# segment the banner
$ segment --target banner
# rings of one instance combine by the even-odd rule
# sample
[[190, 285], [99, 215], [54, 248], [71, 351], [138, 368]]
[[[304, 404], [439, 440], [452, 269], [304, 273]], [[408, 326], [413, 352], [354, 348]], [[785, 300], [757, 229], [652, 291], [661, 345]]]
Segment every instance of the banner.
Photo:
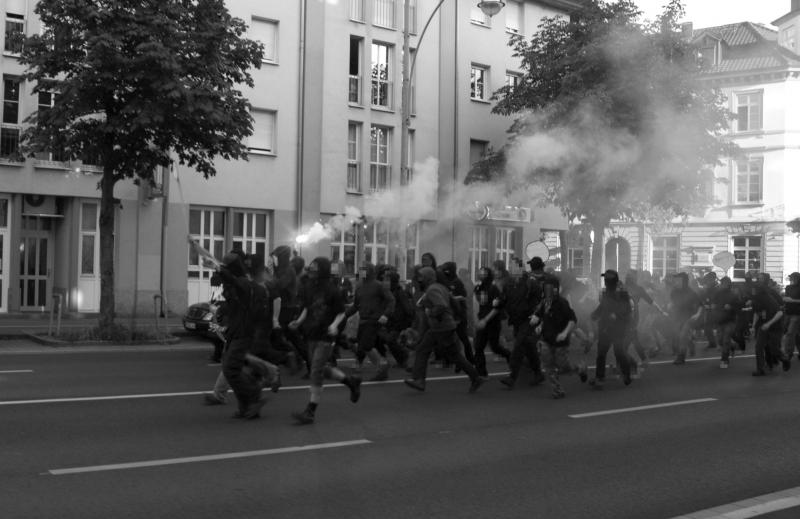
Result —
[[223, 265], [221, 261], [217, 260], [212, 254], [201, 246], [197, 240], [189, 236], [188, 241], [193, 252], [197, 255], [202, 266], [209, 269], [216, 269]]

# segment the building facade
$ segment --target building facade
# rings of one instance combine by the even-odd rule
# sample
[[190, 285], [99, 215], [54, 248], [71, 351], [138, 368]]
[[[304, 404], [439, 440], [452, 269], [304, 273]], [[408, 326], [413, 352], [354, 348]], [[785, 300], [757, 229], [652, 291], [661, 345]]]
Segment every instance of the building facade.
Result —
[[[729, 111], [736, 115], [727, 137], [742, 150], [739, 156], [724, 159], [722, 165], [715, 168], [707, 186], [717, 202], [703, 214], [656, 227], [647, 223], [614, 222], [604, 236], [604, 266], [624, 272], [631, 268], [650, 271], [659, 278], [678, 271], [701, 272], [714, 271], [720, 276], [727, 275], [736, 282], [743, 281], [746, 271], [765, 271], [780, 283], [789, 273], [800, 270], [800, 233], [794, 232], [787, 223], [800, 216], [800, 203], [795, 195], [800, 187], [800, 57], [797, 52], [795, 35], [800, 23], [800, 2], [793, 0], [791, 12], [774, 22], [777, 29], [748, 22], [694, 30], [691, 38], [705, 65], [704, 80], [725, 94]], [[723, 269], [714, 264], [714, 256], [721, 252], [732, 253], [736, 262], [730, 269]], [[589, 239], [580, 244], [581, 232], [577, 230], [573, 233], [570, 247], [588, 255]]]
[[[180, 164], [162, 173], [156, 190], [121, 181], [116, 187], [115, 278], [117, 311], [121, 314], [153, 312], [154, 303], [178, 314], [189, 304], [208, 299], [210, 275], [187, 245], [187, 235], [219, 257], [234, 247], [263, 255], [279, 244], [294, 245], [297, 235], [316, 223], [345, 222], [318, 242], [295, 245], [307, 260], [319, 253], [337, 259], [349, 275], [364, 261], [391, 263], [406, 271], [426, 250], [473, 271], [495, 259], [524, 258], [527, 246], [546, 238], [552, 242], [567, 226], [557, 211], [479, 202], [480, 214], [442, 202], [464, 179], [471, 164], [490, 148], [501, 148], [512, 120], [491, 114], [491, 93], [519, 76], [519, 66], [507, 45], [509, 34], [532, 34], [542, 16], [567, 15], [579, 6], [575, 0], [508, 0], [504, 9], [492, 19], [483, 15], [473, 0], [445, 0], [432, 18], [438, 0], [410, 0], [410, 48], [417, 58], [412, 90], [408, 175], [400, 173], [401, 125], [400, 97], [403, 44], [403, 0], [368, 0], [272, 2], [229, 0], [229, 11], [249, 25], [249, 36], [265, 44], [262, 68], [252, 71], [256, 86], [246, 90], [255, 123], [248, 161], [218, 162], [216, 178], [207, 179]], [[72, 162], [49, 152], [23, 159], [17, 151], [24, 117], [53, 103], [45, 94], [35, 96], [21, 77], [24, 71], [8, 33], [36, 34], [42, 27], [33, 12], [35, 1], [7, 0], [5, 13], [6, 31], [0, 63], [3, 79], [2, 125], [0, 139], [0, 313], [47, 312], [59, 300], [69, 312], [87, 313], [99, 311], [99, 165], [88, 156]], [[403, 193], [428, 156], [437, 160], [437, 203], [421, 214], [400, 194], [387, 212], [369, 201], [385, 193]], [[421, 43], [422, 30], [430, 16], [431, 22]]]

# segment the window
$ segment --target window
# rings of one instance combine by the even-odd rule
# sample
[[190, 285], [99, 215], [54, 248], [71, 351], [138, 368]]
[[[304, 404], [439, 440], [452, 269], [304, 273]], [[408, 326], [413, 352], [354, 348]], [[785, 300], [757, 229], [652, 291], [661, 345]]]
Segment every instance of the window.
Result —
[[348, 155], [347, 170], [347, 191], [354, 192], [361, 192], [361, 123], [350, 122], [348, 125], [348, 134], [347, 151]]
[[25, 33], [25, 20], [23, 15], [6, 12], [5, 29], [5, 37], [4, 50], [6, 53], [17, 54], [21, 52]]
[[418, 13], [417, 4], [417, 0], [409, 0], [409, 21], [408, 25], [410, 34], [417, 34], [417, 11]]
[[736, 164], [736, 203], [762, 203], [763, 167], [763, 157], [749, 159], [745, 161], [738, 161]]
[[[69, 160], [65, 152], [63, 146], [53, 143], [48, 151], [39, 152], [35, 154], [35, 159], [42, 161], [63, 162]], [[43, 91], [39, 91], [38, 96], [37, 109], [38, 117], [41, 118], [54, 106], [57, 100], [58, 94], [53, 92]]]
[[471, 228], [471, 240], [468, 258], [468, 267], [471, 278], [474, 282], [477, 278], [477, 273], [480, 268], [488, 265], [489, 261], [488, 236], [488, 227], [477, 226]]
[[233, 225], [232, 248], [241, 250], [248, 254], [255, 254], [260, 255], [262, 259], [266, 259], [268, 238], [268, 218], [266, 213], [256, 212], [233, 211]]
[[390, 46], [378, 43], [373, 43], [371, 47], [371, 105], [377, 107], [392, 109], [391, 96], [392, 84], [390, 80], [391, 76], [390, 63], [390, 59], [391, 51]]
[[655, 277], [662, 278], [669, 274], [676, 273], [679, 268], [679, 241], [677, 236], [670, 237], [657, 237], [653, 238], [653, 259], [652, 272]]
[[477, 5], [477, 3], [473, 3], [470, 13], [470, 21], [475, 24], [486, 26], [490, 26], [490, 22], [491, 18], [480, 9]]
[[379, 220], [368, 224], [364, 234], [365, 242], [364, 253], [366, 262], [370, 262], [374, 265], [388, 263], [388, 247], [389, 237], [388, 226], [385, 221]]
[[510, 266], [511, 258], [515, 256], [515, 234], [513, 228], [497, 228], [495, 231], [495, 259], [501, 260], [505, 263], [507, 268]]
[[747, 271], [761, 271], [762, 265], [762, 237], [740, 236], [732, 238], [735, 263], [733, 269], [733, 278], [736, 280], [743, 280]]
[[[414, 74], [409, 85], [409, 113], [412, 115], [416, 115], [416, 74]], [[413, 62], [415, 58], [416, 53], [416, 49], [411, 48], [409, 54], [409, 68]]]
[[349, 0], [349, 16], [351, 20], [360, 22], [364, 22], [364, 0]]
[[356, 237], [353, 229], [342, 231], [337, 231], [331, 242], [331, 257], [333, 262], [343, 261], [344, 267], [344, 275], [355, 275]]
[[96, 269], [98, 263], [97, 258], [99, 258], [98, 227], [99, 217], [99, 204], [95, 203], [81, 203], [80, 243], [81, 245], [80, 276], [86, 276], [93, 277], [97, 274]]
[[350, 37], [349, 60], [349, 77], [348, 102], [359, 105], [362, 105], [361, 92], [361, 71], [363, 40], [359, 38]]
[[720, 42], [712, 38], [705, 38], [698, 47], [698, 57], [702, 65], [708, 67], [720, 65]]
[[419, 241], [420, 227], [420, 223], [412, 223], [407, 225], [405, 233], [406, 261], [406, 268], [405, 279], [412, 279], [413, 275], [413, 268], [418, 262]]
[[763, 92], [752, 92], [750, 93], [742, 93], [736, 94], [737, 110], [737, 119], [736, 126], [738, 132], [762, 130], [763, 124]]
[[568, 267], [573, 273], [577, 277], [583, 277], [586, 275], [584, 269], [584, 248], [568, 248]]
[[391, 130], [392, 129], [378, 126], [372, 126], [370, 137], [370, 175], [369, 186], [370, 192], [383, 191], [390, 187], [391, 179], [390, 151], [389, 146]]
[[786, 28], [781, 31], [780, 41], [781, 45], [797, 53], [795, 34], [796, 36], [796, 29], [793, 25]]
[[486, 141], [470, 139], [470, 168], [474, 167], [486, 154], [488, 150], [489, 143]]
[[520, 34], [522, 31], [522, 23], [524, 18], [523, 3], [516, 0], [508, 0], [505, 10], [506, 22], [506, 31], [516, 34]]
[[395, 0], [373, 0], [373, 24], [379, 26], [393, 29], [396, 27], [395, 22]]
[[278, 22], [254, 17], [252, 17], [249, 33], [251, 39], [261, 42], [264, 46], [263, 62], [276, 63], [278, 60]]
[[20, 85], [18, 78], [7, 76], [3, 76], [3, 93], [2, 124], [0, 127], [0, 158], [20, 160], [19, 153], [20, 132], [19, 119]]
[[505, 82], [506, 86], [512, 91], [521, 83], [522, 77], [520, 74], [512, 72], [506, 72]]
[[473, 64], [471, 68], [470, 91], [470, 97], [474, 100], [482, 100], [484, 101], [488, 99], [488, 93], [487, 89], [488, 85], [488, 68], [476, 65]]
[[276, 112], [272, 111], [256, 109], [251, 109], [251, 114], [254, 120], [253, 129], [253, 133], [248, 140], [248, 146], [250, 151], [270, 153], [274, 153], [275, 149], [275, 145], [274, 141], [275, 137]]
[[[208, 251], [216, 258], [223, 258], [225, 251], [225, 209], [197, 209], [191, 208], [189, 218], [189, 232], [192, 238], [198, 241], [201, 247]], [[200, 279], [209, 280], [214, 270], [205, 268], [191, 246], [189, 246], [188, 275], [189, 279]]]
[[407, 171], [401, 171], [400, 185], [407, 185], [411, 183], [413, 179], [415, 156], [415, 131], [409, 128], [408, 133], [408, 142]]

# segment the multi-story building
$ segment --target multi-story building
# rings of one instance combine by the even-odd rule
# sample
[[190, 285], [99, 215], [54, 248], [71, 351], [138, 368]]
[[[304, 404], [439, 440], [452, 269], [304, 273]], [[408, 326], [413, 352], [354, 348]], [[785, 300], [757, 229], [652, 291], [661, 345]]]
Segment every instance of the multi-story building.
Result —
[[[729, 111], [736, 115], [727, 137], [741, 149], [739, 156], [724, 159], [709, 178], [708, 188], [717, 202], [702, 215], [656, 227], [649, 224], [614, 222], [605, 237], [605, 267], [625, 271], [630, 268], [650, 271], [659, 276], [678, 271], [713, 271], [730, 276], [734, 281], [743, 281], [746, 271], [764, 271], [780, 282], [791, 272], [800, 270], [800, 233], [792, 231], [787, 223], [800, 216], [800, 202], [794, 195], [800, 187], [800, 57], [797, 53], [796, 41], [800, 22], [800, 0], [792, 0], [792, 11], [775, 21], [776, 28], [746, 22], [694, 30], [691, 38], [705, 64], [704, 80], [725, 93]], [[728, 251], [734, 255], [735, 265], [726, 271], [713, 265], [715, 254]]]
[[[169, 311], [181, 312], [188, 304], [208, 298], [210, 273], [187, 248], [187, 234], [218, 256], [235, 247], [262, 254], [283, 243], [294, 245], [296, 236], [314, 224], [347, 213], [324, 241], [296, 245], [306, 259], [318, 254], [330, 255], [352, 274], [361, 261], [388, 262], [403, 268], [418, 262], [422, 252], [430, 250], [441, 259], [452, 259], [473, 271], [497, 258], [524, 257], [525, 247], [549, 231], [563, 232], [567, 226], [556, 210], [523, 207], [509, 208], [479, 200], [479, 214], [444, 203], [447, 192], [461, 185], [471, 165], [490, 147], [502, 147], [511, 119], [491, 114], [491, 92], [519, 77], [519, 65], [507, 45], [509, 34], [532, 35], [542, 16], [567, 15], [579, 6], [577, 0], [507, 0], [501, 13], [489, 19], [477, 7], [477, 0], [410, 0], [410, 50], [418, 57], [412, 86], [409, 152], [411, 165], [432, 157], [438, 160], [437, 203], [419, 214], [403, 190], [421, 170], [400, 173], [401, 119], [401, 69], [403, 49], [403, 0], [277, 1], [228, 0], [229, 11], [249, 24], [249, 36], [266, 45], [262, 68], [253, 71], [255, 87], [246, 91], [255, 121], [248, 162], [218, 162], [218, 174], [209, 181], [183, 165], [164, 173], [157, 191], [122, 181], [116, 186], [115, 275], [117, 310], [128, 314], [137, 300], [137, 312], [152, 311], [154, 295], [162, 295]], [[99, 304], [98, 164], [89, 157], [69, 162], [56, 153], [43, 153], [30, 160], [17, 154], [23, 119], [33, 111], [50, 106], [54, 99], [32, 93], [32, 86], [21, 80], [23, 70], [9, 33], [34, 34], [42, 28], [33, 11], [35, 2], [7, 0], [5, 13], [6, 28], [0, 65], [3, 78], [2, 128], [0, 138], [0, 312], [47, 311], [57, 296], [71, 312], [97, 312]], [[398, 192], [385, 212], [370, 196]], [[431, 22], [421, 42], [422, 28], [430, 16]]]

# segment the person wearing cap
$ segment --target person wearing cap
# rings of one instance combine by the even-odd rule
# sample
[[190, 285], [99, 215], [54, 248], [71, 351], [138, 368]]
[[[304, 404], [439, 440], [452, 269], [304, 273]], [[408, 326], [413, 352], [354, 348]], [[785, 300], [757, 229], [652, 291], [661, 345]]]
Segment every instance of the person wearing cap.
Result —
[[622, 374], [624, 384], [628, 386], [631, 382], [630, 359], [627, 352], [628, 338], [632, 309], [629, 294], [621, 287], [618, 273], [614, 270], [609, 269], [602, 276], [604, 280], [604, 289], [601, 295], [599, 304], [591, 315], [592, 320], [596, 322], [598, 331], [597, 353], [595, 378], [591, 384], [597, 389], [602, 389], [605, 380], [606, 358], [609, 349], [613, 348], [616, 363]]
[[739, 297], [732, 289], [732, 281], [727, 275], [720, 280], [718, 289], [715, 292], [710, 302], [710, 308], [708, 318], [719, 331], [721, 351], [720, 369], [725, 369], [729, 367], [730, 361], [734, 353], [734, 348], [733, 337], [736, 329], [737, 317], [742, 305]]
[[689, 278], [686, 272], [675, 273], [675, 285], [670, 293], [670, 314], [673, 320], [674, 326], [678, 331], [676, 339], [677, 343], [677, 354], [674, 364], [679, 365], [685, 364], [687, 353], [692, 357], [695, 353], [695, 348], [692, 338], [692, 331], [696, 323], [702, 314], [703, 310], [699, 297], [689, 286]]
[[566, 395], [559, 381], [559, 373], [568, 373], [578, 372], [582, 381], [587, 381], [586, 366], [579, 367], [572, 364], [569, 358], [569, 340], [577, 321], [576, 315], [567, 300], [559, 294], [559, 280], [554, 276], [548, 276], [543, 282], [543, 298], [530, 318], [530, 324], [535, 327], [542, 346], [542, 357], [546, 373], [551, 386], [553, 398], [558, 399], [562, 398]]
[[800, 272], [793, 272], [788, 276], [789, 282], [785, 289], [783, 299], [786, 325], [785, 327], [786, 331], [782, 338], [782, 347], [784, 355], [790, 360], [794, 353], [796, 346], [800, 356], [800, 347], [796, 344], [798, 332], [800, 334]]

